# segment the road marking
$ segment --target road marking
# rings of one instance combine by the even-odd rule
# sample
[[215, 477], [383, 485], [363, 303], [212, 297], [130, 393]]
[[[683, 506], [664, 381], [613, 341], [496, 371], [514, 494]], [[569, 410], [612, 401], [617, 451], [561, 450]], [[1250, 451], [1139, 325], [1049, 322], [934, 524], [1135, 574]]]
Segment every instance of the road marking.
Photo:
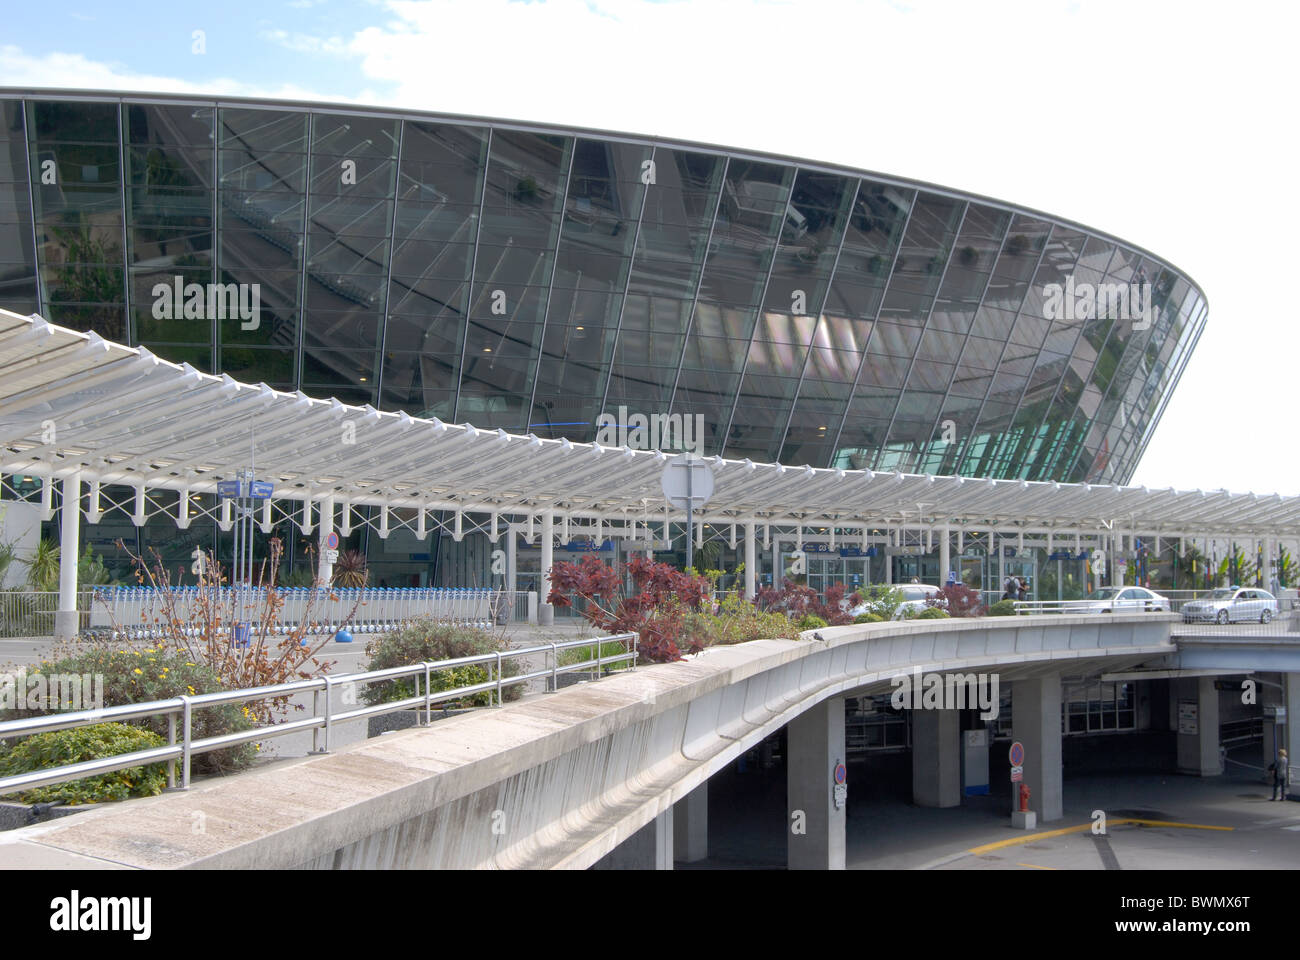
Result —
[[[1094, 824], [1090, 822], [1075, 826], [1031, 834], [999, 841], [969, 849], [966, 853], [978, 855], [1011, 846], [1035, 842], [1035, 841], [1077, 833], [1091, 829]], [[1226, 831], [1233, 831], [1235, 827], [1227, 826], [1196, 824], [1149, 820], [1137, 818], [1117, 818], [1108, 821], [1108, 826], [1117, 826], [1127, 824], [1152, 827], [1164, 827]]]
[[1058, 870], [1061, 868], [1025, 863], [1017, 863], [1018, 866], [1034, 869], [1045, 870]]

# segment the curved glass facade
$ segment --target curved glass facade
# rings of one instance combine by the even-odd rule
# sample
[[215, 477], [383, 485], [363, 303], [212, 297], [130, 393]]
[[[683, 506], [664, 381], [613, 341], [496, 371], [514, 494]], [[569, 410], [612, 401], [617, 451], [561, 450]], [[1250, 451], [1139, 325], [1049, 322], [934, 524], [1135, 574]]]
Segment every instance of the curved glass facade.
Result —
[[[1041, 480], [1127, 482], [1205, 321], [1205, 298], [1190, 279], [1148, 253], [1072, 223], [961, 192], [807, 162], [664, 141], [483, 120], [246, 101], [10, 93], [0, 95], [0, 304], [244, 380], [416, 415], [577, 441], [597, 439], [598, 418], [677, 413], [702, 418], [705, 454], [788, 463]], [[258, 284], [259, 319], [159, 307], [159, 289], [177, 285]], [[1145, 288], [1152, 322], [1134, 322], [1126, 307], [1081, 292]]]

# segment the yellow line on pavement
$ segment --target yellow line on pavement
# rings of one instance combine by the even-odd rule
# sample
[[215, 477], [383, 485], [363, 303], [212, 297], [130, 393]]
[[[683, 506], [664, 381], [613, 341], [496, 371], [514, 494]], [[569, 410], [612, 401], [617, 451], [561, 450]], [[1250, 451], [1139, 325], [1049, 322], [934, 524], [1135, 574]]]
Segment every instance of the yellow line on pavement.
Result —
[[1019, 863], [1016, 865], [1023, 867], [1042, 870], [1057, 870], [1060, 868], [1024, 863]]
[[[1008, 847], [1066, 835], [1091, 830], [1094, 823], [1089, 823], [1007, 839], [971, 848], [967, 853], [979, 855]], [[1106, 821], [1108, 827], [1129, 824], [1153, 827], [1166, 827], [1226, 831], [1233, 831], [1235, 827], [1149, 820], [1138, 818], [1119, 818]]]

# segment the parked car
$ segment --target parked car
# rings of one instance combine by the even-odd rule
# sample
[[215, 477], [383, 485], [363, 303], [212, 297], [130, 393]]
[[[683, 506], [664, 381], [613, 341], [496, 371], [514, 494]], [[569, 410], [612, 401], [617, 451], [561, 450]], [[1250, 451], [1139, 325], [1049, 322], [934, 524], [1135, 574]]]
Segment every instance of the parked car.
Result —
[[1161, 612], [1169, 612], [1172, 608], [1169, 599], [1147, 588], [1134, 586], [1111, 586], [1101, 588], [1092, 592], [1083, 600], [1069, 602], [1066, 606], [1067, 612], [1090, 613], [1134, 612], [1138, 611]]
[[1237, 621], [1257, 621], [1267, 625], [1279, 612], [1278, 601], [1270, 592], [1257, 588], [1243, 588], [1234, 586], [1215, 590], [1200, 599], [1189, 601], [1183, 605], [1181, 611], [1184, 622], [1215, 622], [1222, 624]]
[[[902, 619], [910, 613], [916, 613], [926, 609], [928, 599], [941, 598], [941, 589], [937, 586], [922, 584], [903, 584], [899, 585], [879, 585], [878, 589], [895, 589], [904, 596], [894, 615], [894, 619]], [[855, 617], [862, 614], [874, 611], [874, 604], [867, 602], [858, 605], [849, 610], [849, 614]]]

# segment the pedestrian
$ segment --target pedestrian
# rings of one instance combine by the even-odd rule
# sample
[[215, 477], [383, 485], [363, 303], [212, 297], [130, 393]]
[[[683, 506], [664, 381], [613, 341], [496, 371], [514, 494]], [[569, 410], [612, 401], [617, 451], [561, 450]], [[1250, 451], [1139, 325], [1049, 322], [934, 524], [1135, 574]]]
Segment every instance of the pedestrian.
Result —
[[1027, 582], [1021, 577], [1017, 582], [1017, 599], [1021, 601], [1028, 601], [1028, 589]]
[[1004, 582], [1004, 591], [1001, 600], [1016, 600], [1018, 596], [1018, 592], [1016, 582], [1012, 577], [1008, 576]]
[[1274, 801], [1283, 801], [1287, 800], [1288, 784], [1288, 771], [1289, 767], [1286, 749], [1279, 749], [1277, 753], [1277, 761], [1269, 766], [1269, 770], [1273, 772], [1273, 794], [1270, 799]]

